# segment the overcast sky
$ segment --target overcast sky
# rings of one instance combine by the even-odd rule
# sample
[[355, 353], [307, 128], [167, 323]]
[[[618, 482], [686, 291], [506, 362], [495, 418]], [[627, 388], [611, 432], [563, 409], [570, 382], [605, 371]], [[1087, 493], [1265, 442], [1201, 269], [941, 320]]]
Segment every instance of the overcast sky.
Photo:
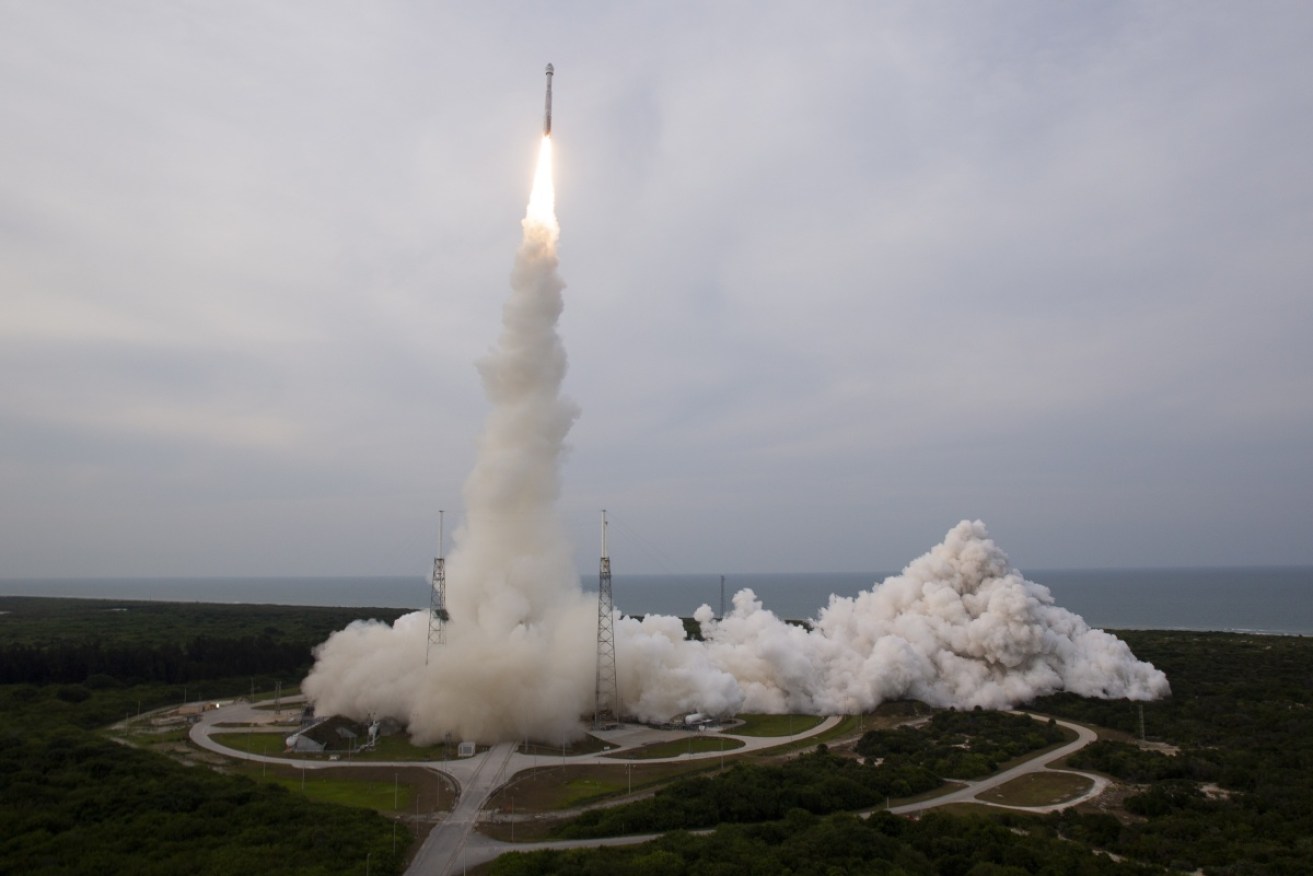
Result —
[[494, 343], [540, 134], [544, 64], [556, 65], [554, 120], [569, 394], [580, 406], [562, 493], [584, 572], [596, 567], [598, 509], [609, 509], [616, 572], [882, 571], [901, 568], [963, 518], [981, 518], [1021, 568], [1313, 563], [1313, 5], [1306, 3], [795, 2], [525, 3], [0, 0], [0, 576], [423, 574], [435, 549], [438, 509], [455, 519], [487, 407], [473, 363]]

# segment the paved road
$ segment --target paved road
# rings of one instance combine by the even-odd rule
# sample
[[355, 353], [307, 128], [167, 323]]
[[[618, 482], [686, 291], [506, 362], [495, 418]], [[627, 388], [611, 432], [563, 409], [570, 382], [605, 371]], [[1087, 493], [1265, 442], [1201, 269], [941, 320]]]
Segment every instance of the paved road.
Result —
[[460, 871], [469, 863], [481, 863], [481, 859], [470, 862], [463, 853], [484, 804], [494, 791], [510, 777], [507, 768], [517, 744], [507, 742], [494, 746], [477, 759], [478, 763], [473, 773], [461, 786], [460, 796], [452, 812], [430, 833], [412, 861], [406, 873], [421, 874], [446, 874]]
[[[238, 702], [205, 712], [188, 733], [196, 745], [226, 756], [309, 769], [357, 766], [431, 769], [449, 776], [461, 790], [456, 806], [426, 838], [406, 872], [407, 876], [445, 876], [491, 860], [508, 851], [634, 844], [649, 841], [657, 835], [641, 835], [600, 839], [531, 843], [506, 843], [473, 830], [483, 806], [495, 790], [523, 770], [557, 762], [555, 757], [519, 754], [514, 743], [502, 743], [475, 757], [437, 762], [397, 761], [331, 761], [256, 755], [227, 748], [210, 739], [211, 732], [269, 732], [275, 719], [271, 712]], [[986, 779], [962, 783], [962, 788], [930, 799], [891, 808], [894, 814], [909, 814], [957, 802], [977, 802], [977, 795], [1027, 774], [1048, 770], [1047, 765], [1084, 747], [1097, 738], [1092, 730], [1062, 720], [1057, 723], [1077, 733], [1077, 740]], [[612, 754], [658, 741], [688, 737], [688, 731], [657, 731], [633, 725], [592, 733], [613, 747]], [[751, 737], [726, 735], [745, 743], [734, 754], [774, 747], [820, 734], [839, 723], [840, 717], [831, 717], [803, 733], [782, 737]], [[1058, 811], [1097, 796], [1107, 787], [1107, 779], [1087, 773], [1075, 773], [1091, 779], [1092, 787], [1080, 797], [1045, 807], [1004, 807], [1034, 812]], [[601, 755], [562, 757], [560, 763], [616, 765], [635, 762]], [[643, 760], [642, 764], [720, 758], [722, 752], [714, 751]], [[252, 728], [215, 727], [219, 724], [253, 723]]]

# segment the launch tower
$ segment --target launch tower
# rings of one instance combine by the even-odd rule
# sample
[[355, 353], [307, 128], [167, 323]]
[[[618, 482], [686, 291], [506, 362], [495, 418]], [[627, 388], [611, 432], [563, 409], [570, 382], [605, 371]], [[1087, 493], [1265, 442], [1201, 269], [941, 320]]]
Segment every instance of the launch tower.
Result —
[[595, 699], [593, 729], [604, 729], [618, 723], [618, 698], [614, 630], [614, 612], [611, 570], [606, 541], [607, 529], [606, 511], [602, 510], [602, 543], [599, 574], [598, 601], [597, 656]]
[[446, 644], [445, 625], [449, 619], [445, 598], [446, 591], [444, 550], [443, 541], [443, 511], [439, 510], [439, 535], [438, 556], [434, 558], [431, 576], [431, 594], [428, 635], [426, 649], [426, 666], [429, 662], [433, 646]]

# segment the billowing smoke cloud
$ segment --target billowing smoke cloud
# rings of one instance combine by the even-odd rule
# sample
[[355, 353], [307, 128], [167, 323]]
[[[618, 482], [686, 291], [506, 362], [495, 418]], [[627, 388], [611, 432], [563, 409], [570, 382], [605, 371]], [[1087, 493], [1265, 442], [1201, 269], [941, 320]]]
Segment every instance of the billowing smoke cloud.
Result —
[[[418, 743], [445, 737], [486, 741], [531, 738], [559, 742], [582, 734], [579, 718], [592, 710], [595, 673], [596, 604], [583, 594], [557, 504], [564, 441], [578, 410], [559, 395], [567, 360], [556, 326], [562, 307], [550, 166], [550, 139], [545, 139], [497, 346], [479, 367], [492, 410], [465, 491], [466, 517], [447, 563], [449, 622], [446, 639], [426, 666], [427, 612], [410, 613], [392, 624], [355, 623], [321, 644], [303, 689], [322, 713], [392, 717], [405, 722]], [[1048, 589], [1024, 579], [988, 537], [982, 522], [964, 522], [902, 572], [854, 598], [833, 597], [809, 630], [780, 620], [747, 589], [735, 595], [733, 613], [718, 621], [705, 604], [696, 613], [706, 641], [686, 641], [681, 620], [669, 617], [621, 618], [615, 626], [621, 711], [639, 719], [662, 720], [683, 712], [794, 711], [826, 714], [865, 711], [890, 698], [912, 697], [934, 705], [1005, 707], [1060, 689], [1093, 696], [1152, 699], [1169, 693], [1165, 675], [1135, 658], [1124, 643], [1054, 604]]]
[[909, 697], [937, 706], [1004, 708], [1060, 689], [1096, 697], [1155, 699], [1170, 692], [1164, 673], [1136, 659], [1124, 642], [1101, 630], [1091, 629], [1080, 617], [1055, 605], [1049, 589], [1024, 579], [989, 537], [982, 522], [962, 521], [938, 545], [903, 571], [853, 598], [833, 597], [809, 630], [785, 622], [764, 608], [749, 589], [734, 597], [734, 611], [718, 622], [705, 604], [695, 613], [706, 639], [705, 643], [679, 643], [681, 630], [667, 618], [622, 621], [618, 627], [628, 708], [640, 717], [656, 718], [684, 709], [832, 714], [867, 711], [886, 699]]

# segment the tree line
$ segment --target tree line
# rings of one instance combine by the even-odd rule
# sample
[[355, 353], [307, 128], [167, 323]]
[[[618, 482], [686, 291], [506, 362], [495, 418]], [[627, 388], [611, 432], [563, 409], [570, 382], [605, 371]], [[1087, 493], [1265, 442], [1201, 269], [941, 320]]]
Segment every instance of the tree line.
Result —
[[399, 873], [411, 838], [405, 829], [394, 852], [394, 824], [375, 812], [316, 802], [272, 784], [180, 764], [157, 753], [128, 747], [106, 738], [96, 729], [142, 710], [201, 696], [220, 697], [246, 692], [255, 677], [266, 690], [268, 674], [296, 677], [310, 665], [313, 645], [366, 610], [150, 603], [139, 611], [107, 611], [105, 602], [3, 597], [0, 606], [0, 662], [0, 738], [0, 874], [46, 875], [223, 876], [236, 873], [279, 873], [310, 876]]
[[312, 648], [319, 643], [301, 640], [279, 640], [267, 635], [220, 638], [202, 635], [183, 642], [144, 643], [124, 643], [93, 641], [60, 641], [45, 645], [11, 644], [0, 645], [0, 684], [30, 683], [37, 684], [99, 683], [138, 684], [155, 682], [173, 684], [264, 673], [283, 673], [307, 668], [312, 660]]

